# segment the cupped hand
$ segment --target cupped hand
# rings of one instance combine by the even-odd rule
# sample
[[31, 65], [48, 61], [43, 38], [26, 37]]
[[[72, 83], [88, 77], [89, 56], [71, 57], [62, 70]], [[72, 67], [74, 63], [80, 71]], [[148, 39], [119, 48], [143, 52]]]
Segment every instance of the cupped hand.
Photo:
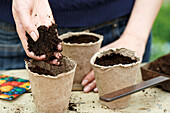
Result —
[[[39, 32], [38, 34], [37, 28], [41, 25], [44, 25], [48, 27], [54, 23], [55, 23], [54, 20], [50, 6], [48, 2], [48, 0], [13, 0], [12, 9], [13, 15], [16, 25], [17, 32], [19, 36], [22, 43], [24, 49], [27, 55], [32, 58], [37, 60], [41, 60], [45, 59], [45, 55], [37, 56], [32, 52], [31, 53], [28, 49], [28, 45], [27, 41], [26, 32], [29, 34], [34, 41], [38, 41], [37, 40], [39, 36]], [[62, 49], [61, 44], [57, 47], [59, 51], [60, 50]], [[56, 53], [54, 53], [57, 59], [58, 55], [57, 53]], [[55, 61], [52, 61], [52, 63], [57, 63], [56, 59]]]

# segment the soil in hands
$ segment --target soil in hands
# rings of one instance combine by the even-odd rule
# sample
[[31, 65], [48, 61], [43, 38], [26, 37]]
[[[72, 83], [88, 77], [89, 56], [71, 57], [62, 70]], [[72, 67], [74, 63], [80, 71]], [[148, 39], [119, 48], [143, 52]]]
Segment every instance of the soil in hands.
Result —
[[112, 53], [110, 54], [108, 56], [108, 54], [99, 58], [99, 57], [96, 58], [95, 63], [95, 64], [103, 66], [111, 66], [121, 64], [129, 64], [137, 62], [137, 60], [133, 60], [129, 57], [124, 56], [120, 54]]
[[150, 63], [149, 67], [147, 68], [149, 69], [160, 73], [165, 74], [170, 76], [170, 54], [168, 54], [166, 55], [161, 57], [154, 61], [155, 62]]
[[88, 43], [92, 42], [93, 43], [98, 41], [99, 39], [100, 38], [90, 35], [76, 35], [69, 37], [62, 40], [66, 43], [78, 43], [79, 44], [84, 43]]
[[28, 41], [28, 49], [29, 51], [34, 53], [36, 56], [40, 56], [45, 54], [46, 55], [46, 59], [44, 60], [51, 61], [54, 59], [56, 59], [55, 55], [54, 57], [54, 52], [62, 52], [57, 49], [57, 45], [62, 41], [58, 38], [57, 31], [57, 26], [56, 24], [52, 24], [48, 29], [47, 27], [43, 25], [39, 27], [38, 28], [39, 35], [39, 39], [35, 42], [30, 36], [27, 32], [26, 35], [28, 38], [27, 43]]

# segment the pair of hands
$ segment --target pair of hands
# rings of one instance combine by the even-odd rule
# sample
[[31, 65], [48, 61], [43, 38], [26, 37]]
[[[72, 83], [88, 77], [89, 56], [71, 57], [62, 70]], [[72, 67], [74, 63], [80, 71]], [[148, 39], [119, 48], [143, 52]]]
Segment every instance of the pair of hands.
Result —
[[[54, 23], [54, 20], [50, 6], [48, 2], [48, 0], [13, 0], [12, 10], [13, 12], [13, 16], [15, 21], [18, 34], [22, 43], [24, 49], [27, 55], [32, 58], [37, 60], [41, 60], [45, 59], [45, 55], [37, 56], [32, 52], [28, 51], [28, 45], [27, 41], [26, 32], [31, 36], [34, 41], [35, 41], [38, 39], [39, 35], [37, 29], [40, 25], [44, 25], [49, 26], [53, 23]], [[145, 47], [143, 43], [138, 39], [137, 38], [139, 37], [133, 36], [134, 35], [124, 33], [118, 40], [100, 49], [103, 50], [110, 48], [120, 48], [122, 47], [130, 49], [136, 51], [139, 56], [142, 57], [144, 53]], [[88, 92], [92, 90], [94, 90], [94, 92], [97, 92], [98, 90], [96, 87], [96, 83], [94, 75], [94, 71], [92, 70], [89, 74], [88, 73], [84, 79], [83, 78], [82, 84], [84, 87], [84, 92]], [[56, 60], [51, 61], [52, 64], [57, 64], [57, 59]], [[57, 48], [60, 49], [62, 49], [61, 44], [59, 44]], [[57, 58], [59, 57], [58, 53], [54, 53], [56, 57]]]

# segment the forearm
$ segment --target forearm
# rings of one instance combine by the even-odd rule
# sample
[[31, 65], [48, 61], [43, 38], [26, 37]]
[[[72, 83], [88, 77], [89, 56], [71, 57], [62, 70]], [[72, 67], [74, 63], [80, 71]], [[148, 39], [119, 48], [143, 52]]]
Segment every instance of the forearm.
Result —
[[149, 34], [152, 27], [153, 23], [160, 8], [163, 0], [136, 0], [133, 8], [132, 13], [130, 17], [129, 21], [125, 30], [123, 34], [124, 35], [128, 34], [129, 35], [133, 35], [131, 36], [138, 38], [133, 40], [137, 41], [140, 41], [146, 44], [148, 37]]
[[130, 49], [134, 51], [136, 51], [137, 55], [138, 55], [142, 58], [145, 51], [145, 48], [149, 34], [156, 16], [161, 6], [163, 0], [136, 0], [136, 1], [133, 8], [130, 18], [126, 27], [123, 33], [119, 39], [112, 43], [101, 48], [101, 50], [104, 50], [110, 48], [125, 48]]

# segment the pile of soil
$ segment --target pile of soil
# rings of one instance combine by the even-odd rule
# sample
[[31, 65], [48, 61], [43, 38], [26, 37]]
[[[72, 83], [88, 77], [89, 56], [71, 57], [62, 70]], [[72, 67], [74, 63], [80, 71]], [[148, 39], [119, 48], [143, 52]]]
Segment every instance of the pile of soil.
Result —
[[28, 38], [27, 43], [28, 41], [28, 49], [29, 51], [34, 53], [36, 56], [40, 56], [45, 54], [46, 55], [46, 59], [45, 60], [53, 61], [52, 60], [57, 58], [54, 56], [54, 52], [62, 52], [57, 49], [57, 45], [62, 41], [58, 38], [57, 34], [58, 34], [57, 30], [57, 26], [56, 24], [52, 24], [48, 29], [47, 27], [43, 25], [39, 27], [38, 26], [39, 38], [36, 42], [32, 39], [28, 33], [26, 33], [26, 35]]
[[38, 66], [34, 66], [36, 67], [30, 67], [28, 68], [32, 71], [31, 72], [37, 73], [41, 75], [43, 74], [46, 75], [57, 76], [55, 75], [50, 71], [45, 69]]
[[137, 60], [133, 60], [129, 57], [124, 56], [120, 54], [112, 53], [110, 54], [108, 56], [108, 54], [99, 58], [99, 57], [96, 58], [95, 63], [95, 64], [103, 66], [111, 66], [121, 64], [129, 64], [137, 62]]
[[168, 55], [163, 56], [152, 62], [150, 64], [148, 68], [149, 69], [160, 73], [165, 74], [170, 76], [170, 54], [166, 54]]
[[62, 40], [66, 43], [78, 43], [79, 44], [84, 43], [88, 43], [92, 42], [93, 43], [98, 41], [99, 39], [100, 38], [90, 35], [76, 35], [69, 37], [65, 39]]

